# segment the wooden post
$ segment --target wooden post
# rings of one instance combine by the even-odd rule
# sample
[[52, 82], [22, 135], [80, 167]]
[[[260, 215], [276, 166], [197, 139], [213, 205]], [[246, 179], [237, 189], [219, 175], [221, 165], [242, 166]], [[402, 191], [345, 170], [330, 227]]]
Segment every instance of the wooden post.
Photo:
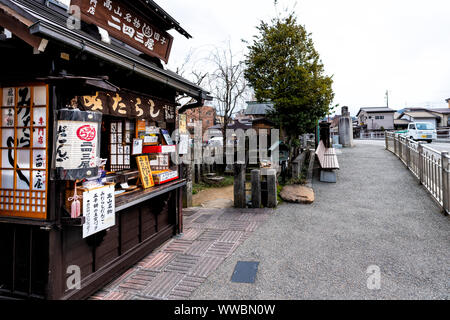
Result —
[[260, 208], [261, 206], [261, 171], [256, 169], [251, 171], [251, 179], [252, 203], [252, 207], [255, 208]]
[[449, 171], [449, 161], [448, 156], [449, 152], [445, 151], [446, 152], [441, 152], [441, 156], [442, 176], [442, 195], [443, 209], [445, 214], [448, 214], [449, 202]]
[[195, 183], [200, 183], [201, 181], [201, 164], [195, 164]]
[[389, 150], [388, 134], [386, 131], [385, 131], [385, 149], [388, 150]]
[[271, 169], [267, 170], [267, 178], [266, 176], [267, 184], [267, 207], [271, 208], [275, 208], [277, 205], [277, 177], [276, 170], [274, 169]]
[[234, 164], [234, 206], [237, 208], [246, 208], [246, 200], [245, 179], [245, 172], [246, 168], [245, 164]]
[[185, 179], [186, 179], [186, 185], [183, 189], [183, 208], [192, 207], [192, 192], [193, 188], [192, 175], [192, 165], [190, 162], [189, 164], [183, 165], [184, 170], [183, 174]]
[[418, 162], [419, 180], [419, 184], [423, 184], [423, 169], [424, 171], [423, 164], [423, 149], [422, 142], [418, 142]]

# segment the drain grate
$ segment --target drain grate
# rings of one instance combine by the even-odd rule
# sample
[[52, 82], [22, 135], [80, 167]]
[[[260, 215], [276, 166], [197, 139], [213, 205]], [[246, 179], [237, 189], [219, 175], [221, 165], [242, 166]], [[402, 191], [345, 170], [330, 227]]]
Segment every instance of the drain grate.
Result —
[[231, 281], [237, 283], [255, 283], [257, 271], [258, 271], [259, 262], [254, 262], [238, 261], [234, 270]]

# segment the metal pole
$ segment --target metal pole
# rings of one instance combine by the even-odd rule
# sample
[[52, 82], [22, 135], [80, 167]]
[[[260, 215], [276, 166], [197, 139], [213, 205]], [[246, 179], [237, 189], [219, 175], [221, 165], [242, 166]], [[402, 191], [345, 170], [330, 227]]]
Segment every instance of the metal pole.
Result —
[[397, 155], [397, 134], [394, 134], [393, 139], [394, 137], [394, 154]]
[[448, 181], [449, 175], [449, 160], [448, 156], [449, 152], [445, 151], [446, 152], [441, 152], [441, 156], [442, 176], [442, 197], [443, 209], [445, 214], [448, 214], [449, 202], [449, 179]]
[[409, 144], [409, 139], [407, 138], [405, 139], [406, 147], [406, 165], [409, 170], [410, 167], [411, 151]]
[[385, 146], [386, 148], [384, 149], [389, 150], [388, 137], [387, 133], [385, 131]]
[[423, 184], [423, 176], [424, 178], [423, 172], [424, 168], [423, 167], [423, 149], [422, 142], [418, 142], [418, 166], [419, 184]]

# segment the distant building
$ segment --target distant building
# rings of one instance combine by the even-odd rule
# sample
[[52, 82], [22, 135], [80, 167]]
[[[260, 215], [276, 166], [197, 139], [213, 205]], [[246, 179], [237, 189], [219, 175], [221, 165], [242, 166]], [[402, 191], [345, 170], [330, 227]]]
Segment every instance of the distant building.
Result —
[[253, 118], [250, 116], [245, 114], [246, 110], [247, 109], [242, 109], [234, 115], [234, 119], [241, 122], [244, 121], [249, 121]]
[[194, 124], [197, 120], [202, 122], [202, 137], [207, 129], [215, 124], [216, 118], [216, 111], [214, 107], [206, 106], [202, 106], [202, 107], [190, 109], [185, 112], [187, 121], [187, 128], [190, 133], [192, 137], [194, 133]]
[[[231, 123], [228, 123], [227, 128], [227, 129], [232, 130], [242, 129], [244, 131], [252, 128], [252, 126], [251, 122], [245, 122], [235, 121]], [[223, 124], [217, 124], [213, 126], [212, 126], [207, 129], [208, 136], [209, 138], [216, 137], [220, 137], [222, 136]]]
[[359, 127], [364, 131], [390, 130], [394, 130], [394, 118], [395, 110], [387, 107], [369, 107], [367, 108], [361, 108], [357, 114], [358, 122]]
[[215, 123], [218, 124], [222, 124], [223, 126], [225, 119], [224, 121], [224, 116], [218, 115], [216, 115]]
[[437, 128], [445, 128], [450, 127], [450, 108], [433, 108], [429, 109], [425, 108], [407, 108], [402, 110], [397, 113], [394, 121], [397, 128], [402, 128], [407, 126], [409, 122], [427, 122], [433, 124]]
[[246, 111], [245, 109], [245, 114], [248, 118], [248, 120], [251, 120], [260, 118], [264, 118], [269, 112], [271, 110], [274, 108], [274, 104], [270, 102], [247, 102], [248, 105]]
[[437, 127], [437, 119], [439, 119], [439, 117], [431, 112], [426, 110], [415, 109], [410, 111], [407, 109], [402, 115], [400, 119], [402, 120], [406, 120], [410, 122], [425, 122], [430, 123], [435, 127]]
[[341, 116], [339, 115], [335, 115], [331, 120], [330, 118], [331, 123], [330, 128], [330, 132], [332, 132], [332, 134], [338, 134], [339, 120]]

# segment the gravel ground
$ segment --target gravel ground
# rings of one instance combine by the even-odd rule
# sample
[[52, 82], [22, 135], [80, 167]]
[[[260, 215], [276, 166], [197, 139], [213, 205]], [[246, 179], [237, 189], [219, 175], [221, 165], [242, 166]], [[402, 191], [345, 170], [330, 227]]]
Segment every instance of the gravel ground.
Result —
[[[382, 145], [356, 142], [356, 148], [344, 149], [339, 156], [340, 168], [337, 184], [327, 184], [315, 181], [316, 202], [312, 205], [284, 204], [277, 209], [276, 213], [225, 261], [192, 295], [191, 299], [249, 300], [254, 299], [450, 299], [450, 293], [450, 235], [450, 218], [443, 215], [437, 205], [397, 158], [385, 150]], [[230, 281], [235, 266], [238, 261], [260, 261], [256, 284], [238, 284]], [[371, 291], [367, 286], [367, 268], [372, 265], [380, 266], [381, 274], [381, 289]]]

